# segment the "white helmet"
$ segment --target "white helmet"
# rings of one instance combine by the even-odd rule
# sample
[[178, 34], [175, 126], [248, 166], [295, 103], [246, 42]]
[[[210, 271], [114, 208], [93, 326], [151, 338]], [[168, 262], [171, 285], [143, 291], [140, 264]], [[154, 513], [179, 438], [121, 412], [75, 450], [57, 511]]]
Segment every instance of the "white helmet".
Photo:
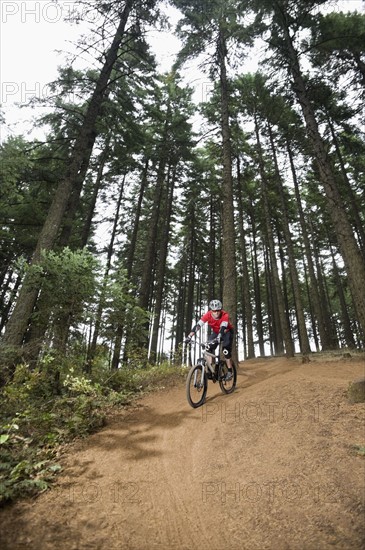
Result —
[[221, 301], [217, 300], [212, 300], [209, 305], [209, 308], [212, 310], [220, 310], [222, 309], [222, 305]]

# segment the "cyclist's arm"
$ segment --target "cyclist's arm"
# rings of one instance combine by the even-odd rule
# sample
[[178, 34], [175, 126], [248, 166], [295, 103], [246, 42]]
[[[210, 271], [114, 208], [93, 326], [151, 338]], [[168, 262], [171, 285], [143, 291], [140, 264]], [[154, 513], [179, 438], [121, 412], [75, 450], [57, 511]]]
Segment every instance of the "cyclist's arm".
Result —
[[204, 324], [204, 320], [203, 322], [201, 318], [193, 328], [192, 327], [190, 334], [189, 332], [189, 336], [190, 338], [197, 333]]
[[220, 338], [222, 338], [226, 332], [228, 328], [228, 322], [227, 320], [223, 320], [220, 325], [220, 329], [219, 332]]

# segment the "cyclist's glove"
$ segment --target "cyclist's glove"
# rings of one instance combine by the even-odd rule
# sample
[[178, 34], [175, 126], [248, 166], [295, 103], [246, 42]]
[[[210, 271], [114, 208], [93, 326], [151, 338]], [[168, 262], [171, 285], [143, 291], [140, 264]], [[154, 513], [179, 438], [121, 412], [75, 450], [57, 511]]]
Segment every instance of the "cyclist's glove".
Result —
[[189, 336], [185, 338], [184, 342], [185, 344], [189, 344], [191, 341], [191, 337]]

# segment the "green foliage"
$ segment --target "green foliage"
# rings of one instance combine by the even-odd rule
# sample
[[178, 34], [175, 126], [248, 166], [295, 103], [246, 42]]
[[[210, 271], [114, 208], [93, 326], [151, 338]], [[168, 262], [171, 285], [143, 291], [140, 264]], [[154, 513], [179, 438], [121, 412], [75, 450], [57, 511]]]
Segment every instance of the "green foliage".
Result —
[[22, 255], [29, 258], [33, 251], [41, 227], [44, 221], [46, 213], [54, 188], [55, 181], [62, 171], [59, 160], [60, 152], [57, 153], [57, 161], [53, 157], [52, 146], [42, 144], [36, 141], [28, 142], [22, 137], [11, 137], [0, 146], [0, 258], [3, 266], [10, 264]]
[[42, 285], [42, 291], [47, 294], [47, 301], [52, 310], [54, 318], [60, 317], [63, 313], [71, 311], [74, 319], [78, 321], [83, 312], [85, 302], [92, 299], [95, 293], [96, 285], [96, 277], [98, 269], [98, 261], [94, 258], [92, 254], [85, 249], [73, 251], [67, 247], [59, 252], [51, 251], [43, 254], [43, 258], [41, 264], [43, 278]]
[[7, 501], [24, 494], [32, 494], [37, 491], [41, 491], [47, 489], [49, 483], [52, 479], [55, 473], [61, 469], [59, 465], [51, 462], [44, 454], [44, 459], [39, 460], [40, 453], [34, 450], [30, 451], [30, 449], [33, 439], [25, 434], [22, 429], [24, 423], [24, 419], [28, 419], [29, 410], [22, 414], [18, 413], [16, 417], [10, 423], [0, 426], [1, 435], [0, 436], [0, 505]]
[[93, 384], [91, 380], [86, 378], [85, 376], [74, 376], [74, 369], [70, 369], [70, 372], [66, 376], [63, 382], [64, 387], [67, 388], [70, 393], [74, 395], [78, 395], [82, 394], [97, 397], [101, 392], [101, 386], [98, 384]]
[[137, 395], [143, 392], [149, 391], [169, 384], [173, 381], [180, 378], [181, 376], [185, 376], [185, 372], [178, 370], [167, 363], [160, 364], [162, 365], [147, 366], [143, 368], [125, 368], [119, 369], [107, 376], [104, 382], [112, 391], [109, 397], [113, 401], [116, 397], [112, 392], [117, 392], [119, 402], [124, 400], [125, 403], [129, 402], [133, 396]]
[[141, 342], [144, 342], [147, 336], [146, 329], [149, 319], [149, 313], [147, 312], [138, 305], [138, 300], [132, 291], [131, 284], [128, 279], [126, 273], [123, 269], [118, 269], [110, 278], [107, 283], [105, 290], [105, 310], [103, 322], [102, 335], [112, 339], [119, 325], [127, 324], [128, 329], [131, 333], [131, 339], [129, 343], [130, 353], [134, 355], [133, 351], [134, 347], [137, 351], [136, 362], [141, 361], [145, 363], [147, 358], [140, 346]]
[[47, 359], [32, 371], [24, 363], [16, 368], [13, 380], [2, 389], [0, 413], [5, 422], [0, 428], [0, 503], [13, 499], [19, 495], [30, 494], [47, 488], [54, 475], [60, 468], [56, 463], [58, 446], [76, 436], [82, 436], [103, 425], [104, 415], [101, 411], [101, 404], [94, 398], [101, 392], [97, 386], [93, 388], [83, 380], [74, 380], [71, 375], [65, 378], [62, 396], [55, 396], [54, 380], [50, 373], [50, 369], [54, 362]]

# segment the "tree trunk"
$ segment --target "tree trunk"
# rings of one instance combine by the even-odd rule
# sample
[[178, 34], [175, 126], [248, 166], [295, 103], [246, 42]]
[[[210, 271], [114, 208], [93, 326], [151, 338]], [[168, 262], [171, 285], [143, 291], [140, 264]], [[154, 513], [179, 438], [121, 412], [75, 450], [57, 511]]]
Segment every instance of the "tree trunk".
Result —
[[251, 251], [252, 261], [252, 274], [254, 286], [254, 291], [255, 303], [254, 310], [255, 308], [256, 329], [258, 337], [258, 343], [261, 356], [265, 356], [264, 337], [263, 325], [262, 304], [260, 281], [259, 268], [257, 244], [257, 235], [255, 210], [251, 202], [250, 207], [250, 222], [252, 234], [253, 246], [253, 250]]
[[120, 323], [117, 328], [115, 337], [113, 353], [111, 361], [111, 367], [114, 371], [114, 369], [118, 369], [120, 361], [121, 352], [122, 346], [122, 340], [124, 332], [124, 323]]
[[266, 227], [266, 231], [270, 256], [270, 264], [277, 303], [279, 314], [279, 321], [285, 344], [285, 353], [287, 357], [294, 357], [294, 346], [289, 325], [287, 319], [284, 303], [284, 299], [280, 282], [276, 259], [274, 237], [271, 222], [271, 218], [268, 194], [268, 190], [265, 171], [259, 132], [258, 126], [257, 115], [254, 116], [256, 138], [258, 150], [259, 162], [259, 167], [262, 190], [262, 195], [264, 210], [264, 215]]
[[149, 232], [144, 255], [142, 278], [139, 293], [139, 306], [143, 309], [148, 309], [151, 297], [152, 279], [152, 275], [155, 262], [156, 251], [158, 232], [158, 225], [160, 213], [160, 208], [167, 158], [167, 150], [168, 121], [170, 113], [170, 106], [168, 106], [167, 111], [161, 150], [161, 155], [157, 173], [153, 204], [150, 219]]
[[9, 313], [10, 311], [16, 296], [19, 287], [20, 287], [22, 281], [22, 277], [19, 273], [14, 284], [14, 285], [10, 292], [7, 303], [3, 305], [3, 308], [1, 313], [0, 332], [2, 331], [8, 320]]
[[186, 289], [185, 296], [187, 296], [186, 304], [185, 327], [185, 334], [189, 333], [192, 327], [192, 323], [194, 315], [194, 302], [195, 280], [196, 249], [194, 225], [195, 221], [195, 210], [191, 218], [189, 240], [190, 242], [188, 247], [187, 247], [190, 253], [187, 259], [184, 282], [185, 282], [184, 287]]
[[341, 317], [343, 328], [343, 333], [345, 341], [347, 347], [351, 348], [355, 348], [356, 346], [352, 330], [345, 297], [343, 289], [343, 284], [341, 280], [340, 274], [337, 266], [335, 256], [332, 245], [330, 244], [331, 255], [332, 261], [332, 265], [337, 292], [341, 309]]
[[309, 307], [309, 312], [311, 323], [312, 334], [315, 344], [315, 348], [317, 352], [320, 351], [320, 348], [318, 335], [315, 315], [312, 300], [312, 295], [309, 282], [308, 269], [306, 264], [305, 257], [303, 260], [304, 274], [306, 289], [307, 296]]
[[298, 330], [301, 353], [307, 355], [311, 352], [306, 325], [298, 273], [295, 260], [294, 247], [292, 241], [290, 229], [287, 202], [284, 193], [283, 185], [279, 169], [272, 131], [270, 124], [267, 124], [268, 131], [273, 157], [276, 176], [276, 182], [280, 199], [282, 220], [282, 224], [288, 256], [288, 261], [294, 296], [297, 320], [298, 324]]
[[90, 154], [84, 159], [82, 165], [72, 186], [71, 193], [64, 214], [62, 222], [62, 228], [58, 240], [58, 245], [62, 248], [68, 246], [70, 241], [73, 227], [73, 223], [75, 218], [80, 201], [80, 197], [86, 175], [88, 169], [95, 138], [90, 149]]
[[253, 337], [253, 323], [252, 308], [250, 292], [250, 282], [248, 264], [246, 246], [246, 237], [244, 225], [243, 206], [241, 183], [241, 174], [239, 157], [237, 158], [237, 195], [238, 209], [240, 233], [242, 266], [242, 284], [243, 306], [243, 317], [245, 322], [247, 334], [247, 356], [245, 352], [245, 359], [250, 359], [255, 357]]
[[104, 167], [109, 154], [110, 135], [108, 136], [103, 151], [99, 157], [98, 162], [98, 167], [96, 179], [87, 212], [86, 220], [82, 229], [80, 246], [83, 248], [87, 245], [88, 240], [90, 236], [92, 221], [94, 214], [98, 195], [102, 184]]
[[331, 119], [327, 113], [327, 120], [335, 147], [337, 156], [339, 160], [340, 165], [344, 183], [345, 183], [347, 197], [349, 197], [352, 209], [352, 213], [362, 255], [365, 262], [365, 234], [364, 225], [361, 219], [358, 207], [358, 203], [355, 195], [351, 186], [347, 173], [344, 160], [342, 156], [341, 150], [333, 125]]
[[307, 260], [310, 283], [310, 297], [314, 312], [315, 318], [318, 324], [318, 328], [321, 342], [322, 349], [325, 350], [331, 349], [332, 344], [330, 334], [327, 329], [327, 325], [324, 318], [323, 310], [321, 306], [321, 301], [318, 289], [318, 284], [315, 273], [315, 269], [312, 257], [311, 247], [307, 229], [307, 225], [305, 219], [302, 206], [298, 182], [293, 157], [293, 153], [287, 140], [287, 148], [294, 185], [302, 236]]
[[163, 292], [165, 281], [166, 263], [171, 225], [172, 207], [173, 203], [175, 179], [176, 179], [176, 166], [174, 166], [172, 177], [168, 177], [167, 192], [165, 210], [163, 217], [163, 229], [159, 246], [159, 250], [160, 250], [156, 272], [155, 304], [150, 349], [150, 357], [152, 362], [156, 362], [157, 347], [163, 298]]
[[208, 271], [207, 290], [208, 301], [216, 298], [214, 297], [220, 294], [217, 294], [216, 283], [217, 279], [216, 252], [217, 245], [216, 238], [216, 227], [215, 229], [216, 218], [215, 201], [212, 193], [210, 197], [209, 208], [209, 242], [208, 255], [207, 262], [209, 267]]
[[317, 273], [316, 276], [318, 287], [320, 299], [320, 306], [322, 310], [325, 324], [326, 328], [326, 333], [328, 338], [329, 344], [329, 349], [338, 349], [338, 344], [337, 340], [334, 336], [333, 324], [329, 308], [330, 308], [326, 292], [325, 283], [325, 279], [323, 275], [323, 271], [319, 255], [314, 243], [313, 248], [315, 256], [316, 269]]
[[[237, 300], [236, 277], [235, 238], [234, 216], [233, 193], [231, 148], [231, 143], [229, 121], [229, 112], [228, 87], [225, 61], [227, 53], [224, 33], [221, 27], [219, 34], [218, 53], [220, 72], [220, 100], [223, 161], [223, 181], [222, 185], [223, 205], [222, 227], [223, 273], [223, 306], [229, 313], [231, 321], [237, 332]], [[237, 363], [237, 350], [234, 344], [233, 351], [233, 358]]]
[[128, 251], [126, 262], [126, 267], [128, 279], [132, 278], [133, 265], [137, 240], [141, 211], [142, 203], [148, 180], [147, 177], [148, 173], [149, 159], [146, 158], [144, 162], [144, 167], [142, 173], [141, 180], [141, 184], [136, 208], [135, 212], [133, 228], [129, 246]]
[[102, 315], [105, 303], [105, 297], [106, 287], [108, 282], [111, 265], [111, 262], [114, 250], [114, 245], [118, 224], [120, 220], [120, 209], [124, 191], [125, 175], [124, 176], [118, 198], [114, 219], [112, 232], [107, 253], [107, 260], [104, 273], [103, 281], [98, 304], [95, 321], [93, 336], [88, 350], [85, 370], [90, 373], [92, 368], [92, 363], [95, 356], [96, 350], [101, 324]]
[[[265, 260], [265, 281], [267, 301], [268, 329], [269, 333], [270, 351], [271, 355], [283, 355], [285, 350], [284, 349], [283, 333], [281, 328], [282, 324], [280, 320], [280, 314], [278, 304], [277, 294], [275, 286], [274, 279], [270, 263], [270, 247], [266, 245], [264, 254]], [[267, 234], [265, 236], [267, 241], [268, 239]]]

